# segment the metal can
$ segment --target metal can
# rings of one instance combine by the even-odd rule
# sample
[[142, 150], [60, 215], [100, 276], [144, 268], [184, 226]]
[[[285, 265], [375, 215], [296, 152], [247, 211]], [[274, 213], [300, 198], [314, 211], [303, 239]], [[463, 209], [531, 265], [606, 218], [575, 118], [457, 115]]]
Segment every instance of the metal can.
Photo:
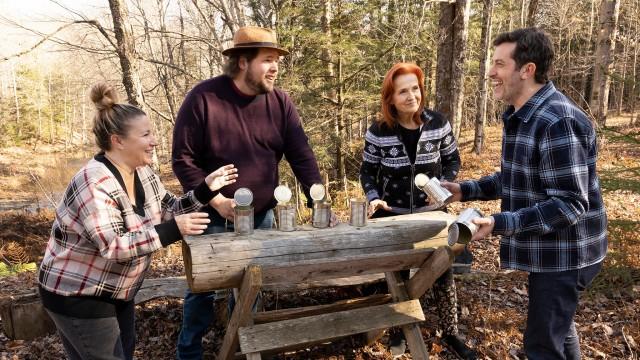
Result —
[[254, 213], [253, 206], [236, 206], [234, 209], [234, 232], [239, 235], [248, 235], [253, 234], [254, 230]]
[[276, 209], [277, 215], [277, 223], [279, 231], [294, 231], [296, 227], [296, 208], [290, 204], [284, 205], [277, 205]]
[[350, 201], [350, 226], [360, 227], [365, 226], [367, 221], [367, 199], [361, 199], [351, 198]]
[[465, 244], [469, 243], [471, 239], [477, 232], [478, 226], [471, 221], [477, 218], [483, 217], [483, 215], [478, 209], [474, 208], [468, 208], [461, 212], [455, 222], [459, 233], [457, 243]]
[[254, 228], [254, 212], [252, 204], [253, 198], [253, 193], [247, 188], [238, 188], [234, 194], [234, 201], [236, 205], [234, 208], [234, 232], [239, 235], [246, 235], [253, 234]]
[[427, 194], [432, 202], [435, 204], [439, 204], [444, 205], [454, 195], [445, 188], [441, 186], [440, 181], [435, 177], [432, 178], [425, 182], [425, 179], [427, 179], [426, 175], [422, 174], [417, 174], [414, 180], [415, 185]]
[[318, 228], [325, 228], [329, 226], [330, 220], [330, 204], [322, 202], [317, 202], [317, 201], [313, 203], [312, 216], [312, 226]]

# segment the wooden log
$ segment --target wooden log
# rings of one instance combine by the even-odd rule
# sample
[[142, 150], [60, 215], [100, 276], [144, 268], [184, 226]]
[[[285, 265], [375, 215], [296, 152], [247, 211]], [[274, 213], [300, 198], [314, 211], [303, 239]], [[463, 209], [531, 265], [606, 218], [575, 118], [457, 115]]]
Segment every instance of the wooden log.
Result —
[[9, 296], [5, 296], [0, 299], [0, 316], [2, 320], [3, 331], [8, 338], [15, 340], [31, 340], [35, 338], [51, 334], [55, 332], [55, 325], [43, 307], [37, 290], [31, 292]]
[[424, 321], [424, 314], [418, 299], [404, 302], [382, 305], [333, 313], [244, 327], [240, 328], [238, 332], [240, 340], [241, 352], [246, 354], [296, 345], [304, 345], [356, 334], [375, 329], [414, 323]]
[[310, 306], [299, 308], [293, 308], [255, 313], [253, 316], [254, 324], [259, 324], [298, 318], [336, 312], [356, 309], [370, 306], [374, 306], [389, 303], [392, 299], [390, 295], [386, 294], [376, 294], [371, 296], [344, 300], [338, 301], [331, 304]]
[[445, 246], [437, 249], [412, 277], [406, 283], [407, 292], [410, 299], [419, 299], [426, 291], [432, 287], [435, 282], [446, 270], [450, 268], [454, 258], [452, 250], [449, 247]]
[[[418, 324], [413, 324], [401, 326], [413, 359], [420, 360], [428, 360], [429, 354], [427, 350]], [[407, 301], [409, 298], [407, 291], [401, 278], [399, 272], [387, 272], [385, 275], [389, 291], [394, 299], [394, 301]]]
[[186, 277], [167, 277], [169, 278], [146, 279], [144, 280], [142, 285], [135, 297], [135, 301], [136, 305], [141, 304], [153, 299], [161, 297], [168, 297], [183, 298], [188, 287], [187, 286]]
[[238, 346], [238, 328], [252, 324], [252, 311], [253, 305], [260, 290], [262, 283], [262, 276], [261, 267], [254, 265], [250, 265], [246, 270], [244, 276], [239, 292], [239, 296], [236, 300], [236, 304], [233, 311], [220, 349], [218, 354], [217, 359], [222, 360], [230, 360], [234, 358], [235, 351]]
[[250, 264], [267, 266], [274, 265], [285, 265], [294, 262], [379, 253], [402, 250], [436, 247], [446, 243], [447, 227], [456, 217], [440, 212], [434, 212], [384, 218], [372, 221], [364, 227], [352, 227], [344, 223], [334, 228], [306, 230], [287, 232], [256, 230], [251, 237], [239, 237], [232, 233], [215, 234], [193, 237], [187, 237], [183, 249], [187, 280], [192, 291], [197, 292], [238, 286], [243, 269]]

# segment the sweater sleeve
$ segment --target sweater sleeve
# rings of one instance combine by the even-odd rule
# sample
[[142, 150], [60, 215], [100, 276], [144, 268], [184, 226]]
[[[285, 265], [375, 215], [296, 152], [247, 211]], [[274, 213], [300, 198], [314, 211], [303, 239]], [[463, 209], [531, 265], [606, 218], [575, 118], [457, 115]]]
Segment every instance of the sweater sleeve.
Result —
[[496, 200], [500, 198], [501, 192], [501, 175], [500, 171], [484, 177], [478, 180], [474, 180], [466, 181], [461, 183], [462, 201], [487, 200]]
[[177, 178], [183, 187], [185, 192], [195, 189], [203, 180], [208, 175], [201, 166], [203, 162], [202, 156], [205, 154], [205, 135], [207, 131], [204, 107], [204, 101], [201, 95], [191, 92], [187, 96], [178, 113], [173, 133], [172, 158], [172, 168]]
[[309, 144], [308, 139], [304, 131], [297, 111], [294, 105], [288, 96], [283, 93], [285, 98], [284, 104], [285, 106], [285, 120], [286, 126], [284, 144], [284, 156], [289, 163], [295, 176], [300, 181], [307, 200], [307, 206], [311, 207], [312, 200], [309, 194], [310, 186], [316, 183], [322, 183], [322, 179], [320, 173], [315, 156]]
[[444, 135], [441, 139], [440, 154], [442, 169], [442, 178], [448, 181], [453, 181], [457, 176], [461, 165], [461, 161], [456, 140], [449, 122], [443, 118], [444, 123], [443, 126], [444, 131], [443, 132]]
[[370, 126], [365, 136], [365, 142], [363, 152], [363, 159], [360, 171], [360, 183], [369, 202], [379, 198], [377, 178], [382, 158], [381, 149]]

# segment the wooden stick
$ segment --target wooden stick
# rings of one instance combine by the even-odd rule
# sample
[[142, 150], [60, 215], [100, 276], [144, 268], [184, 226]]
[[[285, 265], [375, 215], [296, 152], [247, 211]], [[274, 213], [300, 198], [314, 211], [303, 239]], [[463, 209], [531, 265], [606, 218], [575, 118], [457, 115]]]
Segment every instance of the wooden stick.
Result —
[[234, 358], [234, 355], [239, 343], [238, 338], [238, 329], [242, 326], [246, 326], [252, 324], [252, 309], [262, 284], [262, 272], [259, 266], [252, 265], [246, 269], [235, 306], [226, 330], [225, 336], [218, 355], [216, 359], [225, 360], [230, 360]]
[[431, 255], [414, 275], [407, 281], [406, 286], [409, 298], [414, 299], [420, 298], [428, 289], [432, 287], [435, 282], [446, 270], [450, 268], [454, 257], [451, 250], [447, 245], [439, 248]]

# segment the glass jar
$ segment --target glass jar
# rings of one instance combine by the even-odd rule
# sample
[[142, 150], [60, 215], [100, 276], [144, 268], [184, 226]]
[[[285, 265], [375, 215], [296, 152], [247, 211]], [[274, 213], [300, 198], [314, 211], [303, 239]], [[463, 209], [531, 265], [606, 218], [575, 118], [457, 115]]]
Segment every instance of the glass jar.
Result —
[[234, 209], [234, 232], [239, 235], [248, 235], [253, 234], [254, 230], [254, 211], [253, 206], [236, 206]]
[[312, 212], [312, 226], [318, 228], [325, 228], [329, 226], [330, 218], [330, 204], [322, 202], [314, 202]]
[[294, 231], [296, 227], [296, 209], [293, 205], [289, 204], [283, 205], [277, 205], [276, 209], [277, 215], [277, 223], [279, 231]]

